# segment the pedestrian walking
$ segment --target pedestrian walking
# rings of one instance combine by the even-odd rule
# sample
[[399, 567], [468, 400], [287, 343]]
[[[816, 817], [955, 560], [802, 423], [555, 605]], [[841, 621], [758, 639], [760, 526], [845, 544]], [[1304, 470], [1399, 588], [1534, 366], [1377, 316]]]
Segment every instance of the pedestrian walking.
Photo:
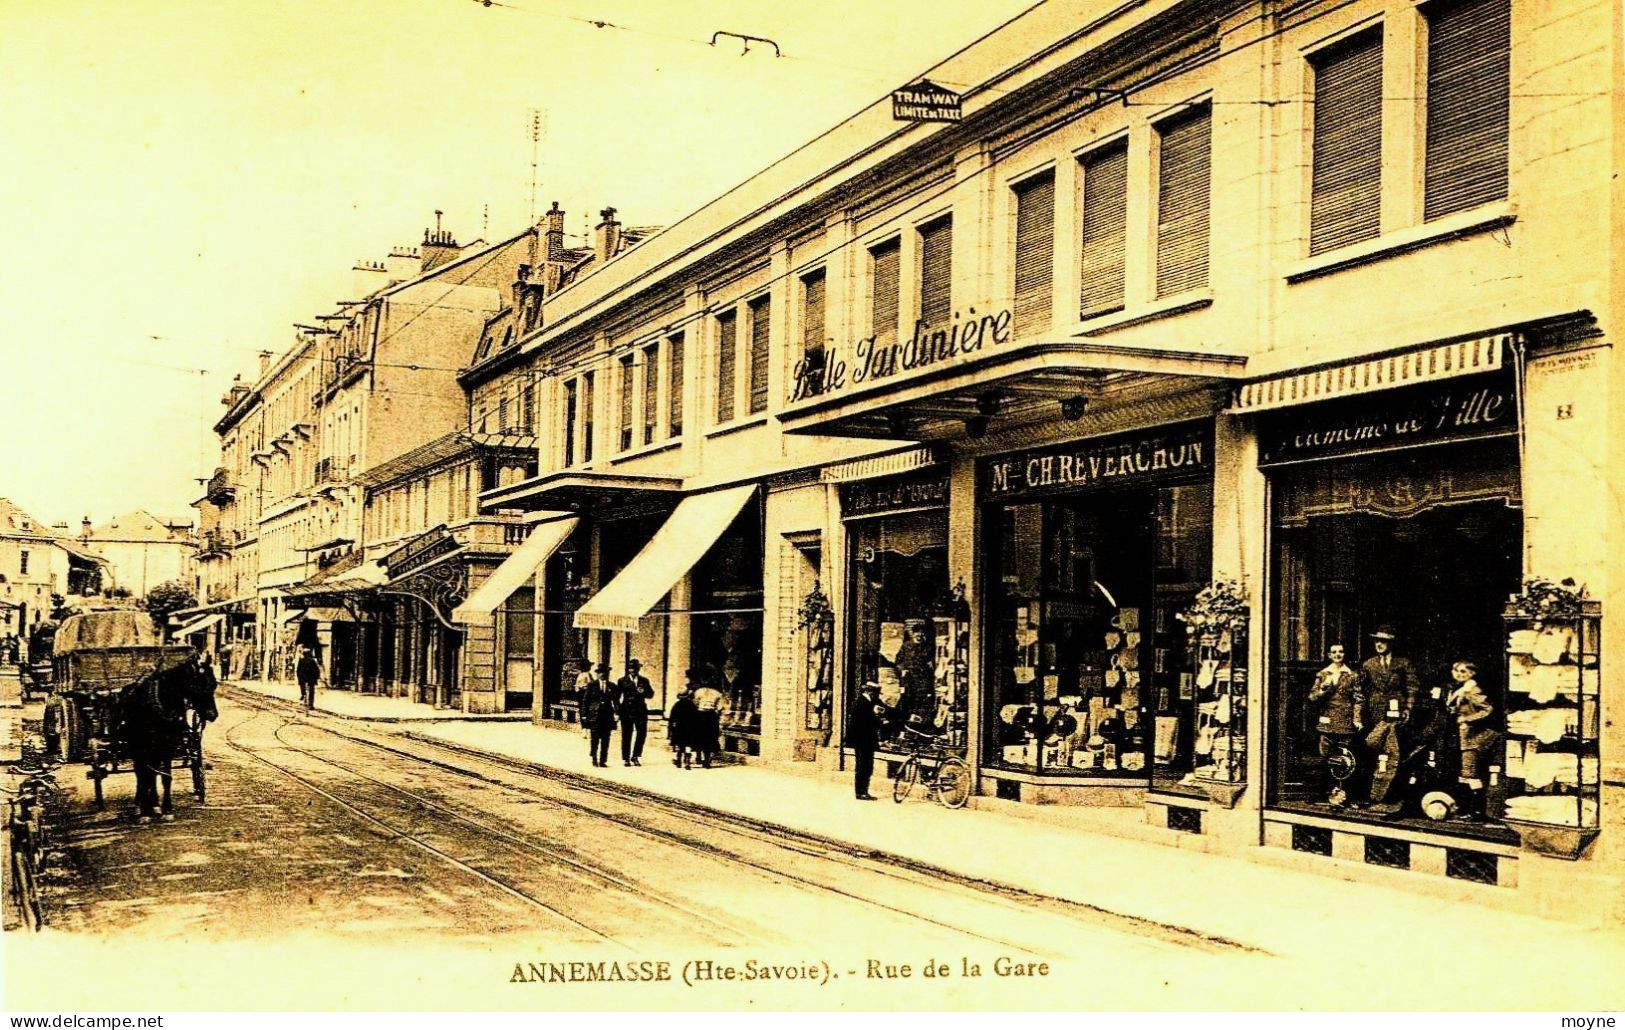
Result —
[[627, 766], [639, 766], [647, 732], [648, 712], [648, 700], [655, 695], [650, 680], [641, 674], [641, 662], [634, 658], [627, 661], [627, 673], [616, 684], [617, 710], [620, 722], [623, 763]]
[[846, 725], [846, 744], [853, 750], [855, 762], [854, 793], [857, 800], [877, 800], [869, 791], [874, 765], [874, 758], [890, 709], [880, 700], [878, 683], [869, 680], [863, 684], [858, 697], [850, 708]]
[[582, 657], [575, 660], [576, 673], [574, 678], [573, 687], [574, 696], [578, 704], [587, 687], [593, 681], [592, 670], [592, 663], [587, 657]]
[[692, 741], [696, 734], [699, 713], [694, 700], [694, 687], [691, 681], [686, 683], [667, 713], [667, 730], [668, 742], [672, 750], [674, 766], [686, 769], [692, 767]]
[[581, 695], [581, 717], [589, 738], [590, 756], [595, 767], [606, 767], [610, 740], [616, 721], [615, 688], [610, 679], [610, 670], [608, 664], [599, 664], [596, 673]]
[[[715, 684], [714, 672], [708, 669], [699, 674], [699, 685], [694, 694], [696, 716], [693, 733], [690, 740], [704, 768], [710, 768], [720, 751], [720, 727], [722, 710], [728, 698]], [[695, 670], [688, 670], [691, 683], [695, 677]]]
[[301, 700], [307, 712], [314, 709], [316, 690], [321, 674], [321, 669], [311, 649], [307, 646], [302, 648], [296, 667], [296, 678], [300, 688]]

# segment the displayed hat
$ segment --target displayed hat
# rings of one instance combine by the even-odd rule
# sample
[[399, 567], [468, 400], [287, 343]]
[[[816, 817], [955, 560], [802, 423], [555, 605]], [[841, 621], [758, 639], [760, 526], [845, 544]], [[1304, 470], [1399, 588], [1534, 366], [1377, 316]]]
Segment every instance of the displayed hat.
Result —
[[1380, 640], [1393, 640], [1397, 639], [1397, 635], [1393, 627], [1389, 624], [1382, 624], [1369, 636], [1373, 639]]
[[1052, 737], [1062, 738], [1069, 737], [1077, 732], [1078, 726], [1076, 718], [1069, 713], [1062, 712], [1051, 721], [1048, 734]]
[[880, 687], [879, 683], [872, 680], [864, 682], [859, 689], [866, 691], [871, 690], [878, 691]]
[[1427, 817], [1435, 821], [1441, 821], [1447, 819], [1456, 812], [1456, 801], [1450, 794], [1443, 791], [1430, 791], [1423, 796], [1420, 802], [1420, 808]]

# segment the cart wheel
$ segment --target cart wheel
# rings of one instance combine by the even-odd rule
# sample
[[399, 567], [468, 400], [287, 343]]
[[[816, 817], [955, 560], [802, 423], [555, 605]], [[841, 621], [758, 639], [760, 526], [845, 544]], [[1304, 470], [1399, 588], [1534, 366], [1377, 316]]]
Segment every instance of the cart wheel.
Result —
[[61, 700], [58, 705], [56, 757], [65, 764], [80, 760], [84, 754], [84, 731], [83, 718], [76, 705], [70, 700]]
[[920, 764], [917, 756], [910, 756], [899, 770], [894, 779], [894, 786], [893, 790], [894, 802], [900, 803], [908, 797], [919, 776]]
[[937, 800], [946, 807], [954, 809], [961, 808], [967, 803], [971, 788], [971, 774], [967, 765], [959, 759], [951, 758], [944, 760], [938, 768], [934, 782]]
[[206, 799], [205, 766], [200, 747], [193, 757], [191, 763], [192, 771], [193, 791], [197, 801], [202, 804]]
[[60, 734], [57, 727], [59, 719], [58, 707], [56, 703], [48, 700], [43, 712], [42, 721], [42, 736], [46, 754], [52, 756], [59, 756], [60, 740]]

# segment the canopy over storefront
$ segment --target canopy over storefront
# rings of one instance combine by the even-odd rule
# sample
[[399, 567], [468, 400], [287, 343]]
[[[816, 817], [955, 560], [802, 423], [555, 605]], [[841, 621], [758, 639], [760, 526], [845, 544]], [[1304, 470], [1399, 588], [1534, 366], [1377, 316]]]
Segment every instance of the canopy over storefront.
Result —
[[578, 628], [638, 632], [640, 621], [683, 575], [687, 573], [728, 528], [757, 490], [753, 484], [685, 497], [645, 547], [608, 584], [577, 611], [573, 624]]
[[580, 520], [572, 516], [539, 523], [524, 542], [460, 605], [451, 613], [451, 621], [464, 624], [491, 625], [494, 621], [494, 612], [549, 559], [577, 528]]
[[180, 626], [173, 631], [172, 636], [177, 640], [193, 634], [204, 631], [224, 620], [224, 613], [216, 613], [205, 615]]

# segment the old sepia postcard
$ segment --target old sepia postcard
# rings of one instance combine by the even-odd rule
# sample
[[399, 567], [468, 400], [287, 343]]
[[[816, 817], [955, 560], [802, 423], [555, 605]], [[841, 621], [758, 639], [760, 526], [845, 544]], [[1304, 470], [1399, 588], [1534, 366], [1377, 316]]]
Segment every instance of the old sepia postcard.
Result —
[[0, 256], [0, 789], [5, 794], [3, 1006], [72, 1027], [90, 1013], [654, 1010], [1561, 1012], [1579, 1023], [1625, 999], [1625, 509], [1625, 373], [1611, 349], [1625, 311], [1625, 9], [1620, 0], [844, 0], [282, 0], [275, 2], [0, 3], [0, 189], [14, 241]]

